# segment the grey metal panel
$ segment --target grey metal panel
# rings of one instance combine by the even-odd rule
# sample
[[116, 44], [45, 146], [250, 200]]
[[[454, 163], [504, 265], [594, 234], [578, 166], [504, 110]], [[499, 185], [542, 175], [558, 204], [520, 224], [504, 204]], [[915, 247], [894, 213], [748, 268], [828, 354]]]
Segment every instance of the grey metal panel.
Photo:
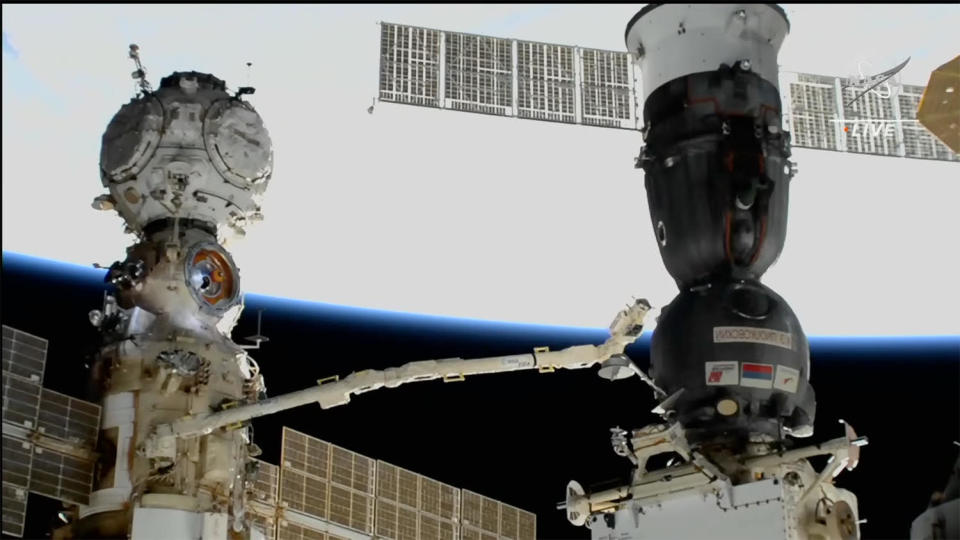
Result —
[[84, 401], [44, 388], [41, 394], [39, 413], [37, 420], [37, 429], [42, 433], [88, 448], [94, 448], [99, 434], [100, 414], [100, 407], [96, 404]]
[[440, 81], [440, 51], [441, 31], [388, 23], [381, 23], [380, 90], [379, 98], [384, 101], [390, 101], [435, 107], [440, 105], [439, 85]]
[[33, 445], [27, 441], [3, 435], [2, 440], [2, 483], [23, 488], [29, 488], [33, 456]]
[[24, 526], [26, 518], [26, 510], [28, 494], [25, 488], [4, 482], [2, 484], [2, 533], [8, 535], [19, 537], [23, 537]]
[[636, 97], [630, 74], [632, 66], [630, 54], [584, 48], [581, 52], [582, 78], [582, 123], [587, 124], [608, 127], [635, 129], [636, 125], [631, 106]]
[[522, 41], [517, 41], [518, 117], [525, 118], [570, 123], [576, 123], [575, 102], [575, 56], [573, 47]]
[[35, 382], [41, 385], [46, 360], [48, 345], [48, 341], [5, 325], [2, 326], [2, 370]]
[[38, 383], [13, 374], [5, 370], [2, 373], [2, 393], [3, 398], [2, 411], [2, 420], [33, 430], [37, 425], [41, 396], [41, 387]]
[[46, 448], [34, 447], [34, 452], [30, 482], [30, 491], [38, 494], [65, 501], [80, 504], [88, 504], [92, 484], [94, 462], [86, 461]]
[[491, 37], [445, 32], [444, 52], [445, 78], [444, 95], [447, 107], [466, 111], [502, 115], [512, 115], [513, 95], [513, 64], [511, 40]]

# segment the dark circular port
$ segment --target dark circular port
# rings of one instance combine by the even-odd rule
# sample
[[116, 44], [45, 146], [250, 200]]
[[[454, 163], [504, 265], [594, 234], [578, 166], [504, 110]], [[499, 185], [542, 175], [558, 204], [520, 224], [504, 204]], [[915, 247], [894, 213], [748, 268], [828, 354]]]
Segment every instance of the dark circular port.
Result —
[[769, 314], [772, 307], [772, 303], [768, 296], [761, 290], [756, 289], [748, 285], [735, 285], [728, 291], [727, 298], [727, 305], [733, 312], [742, 317], [750, 319], [759, 320], [766, 318]]

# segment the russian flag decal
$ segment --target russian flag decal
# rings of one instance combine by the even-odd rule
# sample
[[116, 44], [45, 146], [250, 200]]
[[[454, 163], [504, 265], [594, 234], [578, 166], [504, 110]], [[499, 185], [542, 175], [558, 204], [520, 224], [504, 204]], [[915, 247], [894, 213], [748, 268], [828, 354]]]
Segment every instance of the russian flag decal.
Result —
[[774, 380], [774, 370], [772, 364], [767, 364], [747, 363], [742, 363], [741, 378], [740, 384], [742, 386], [766, 389], [772, 389]]

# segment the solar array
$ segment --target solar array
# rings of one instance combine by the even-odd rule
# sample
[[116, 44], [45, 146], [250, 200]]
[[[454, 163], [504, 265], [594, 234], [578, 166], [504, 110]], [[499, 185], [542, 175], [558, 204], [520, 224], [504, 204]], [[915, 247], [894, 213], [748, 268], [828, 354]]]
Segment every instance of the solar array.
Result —
[[485, 540], [497, 538], [507, 538], [520, 539], [535, 538], [536, 519], [534, 514], [463, 489], [463, 540]]
[[461, 493], [459, 489], [382, 461], [377, 461], [376, 533], [378, 537], [397, 539], [447, 540], [455, 540], [460, 538]]
[[[642, 76], [631, 53], [610, 51], [451, 32], [385, 22], [381, 24], [380, 101], [519, 118], [638, 131], [642, 127]], [[891, 83], [885, 87], [897, 89], [886, 94], [879, 88], [846, 105], [863, 90], [855, 81], [837, 77], [781, 72], [780, 88], [785, 128], [793, 132], [793, 147], [958, 162], [960, 157], [915, 120], [924, 87]]]
[[794, 146], [833, 151], [948, 161], [960, 161], [960, 157], [918, 122], [917, 113], [925, 88], [920, 86], [891, 83], [869, 92], [853, 101], [861, 92], [855, 81], [848, 78], [802, 73], [782, 72], [780, 81], [785, 128], [792, 133]]
[[48, 345], [46, 340], [3, 325], [2, 330], [3, 439], [2, 474], [3, 505], [2, 510], [2, 533], [22, 537], [26, 517], [27, 493], [31, 492], [70, 503], [87, 504], [92, 485], [94, 464], [92, 450], [96, 445], [100, 419], [100, 406], [41, 387]]
[[[534, 514], [444, 483], [382, 461], [377, 461], [316, 438], [284, 427], [280, 467], [258, 461], [259, 473], [251, 489], [248, 510], [249, 519], [267, 538], [281, 540], [334, 540], [344, 538], [379, 538], [395, 540], [457, 540], [471, 538], [487, 540], [534, 540], [536, 530], [536, 518]], [[482, 511], [477, 514], [474, 504], [482, 505]]]
[[636, 129], [634, 71], [628, 54], [624, 53], [436, 30], [381, 22], [380, 100], [422, 106], [511, 117], [616, 128]]

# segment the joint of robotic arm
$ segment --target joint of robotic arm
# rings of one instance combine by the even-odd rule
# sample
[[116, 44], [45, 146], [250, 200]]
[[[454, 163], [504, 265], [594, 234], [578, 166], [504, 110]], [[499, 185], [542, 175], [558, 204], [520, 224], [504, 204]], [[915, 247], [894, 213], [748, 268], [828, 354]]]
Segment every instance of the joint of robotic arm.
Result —
[[637, 299], [633, 305], [628, 305], [627, 308], [619, 313], [609, 327], [611, 334], [611, 340], [621, 342], [625, 345], [631, 343], [641, 336], [644, 325], [644, 321], [648, 312], [652, 309], [650, 303], [645, 299]]
[[608, 358], [599, 347], [592, 345], [572, 346], [559, 351], [549, 351], [546, 347], [534, 349], [534, 356], [537, 368], [542, 372], [553, 372], [556, 368], [575, 369], [587, 368]]
[[638, 466], [638, 460], [634, 455], [627, 436], [627, 432], [619, 427], [611, 428], [611, 444], [615, 453], [619, 456], [628, 458], [634, 466]]

